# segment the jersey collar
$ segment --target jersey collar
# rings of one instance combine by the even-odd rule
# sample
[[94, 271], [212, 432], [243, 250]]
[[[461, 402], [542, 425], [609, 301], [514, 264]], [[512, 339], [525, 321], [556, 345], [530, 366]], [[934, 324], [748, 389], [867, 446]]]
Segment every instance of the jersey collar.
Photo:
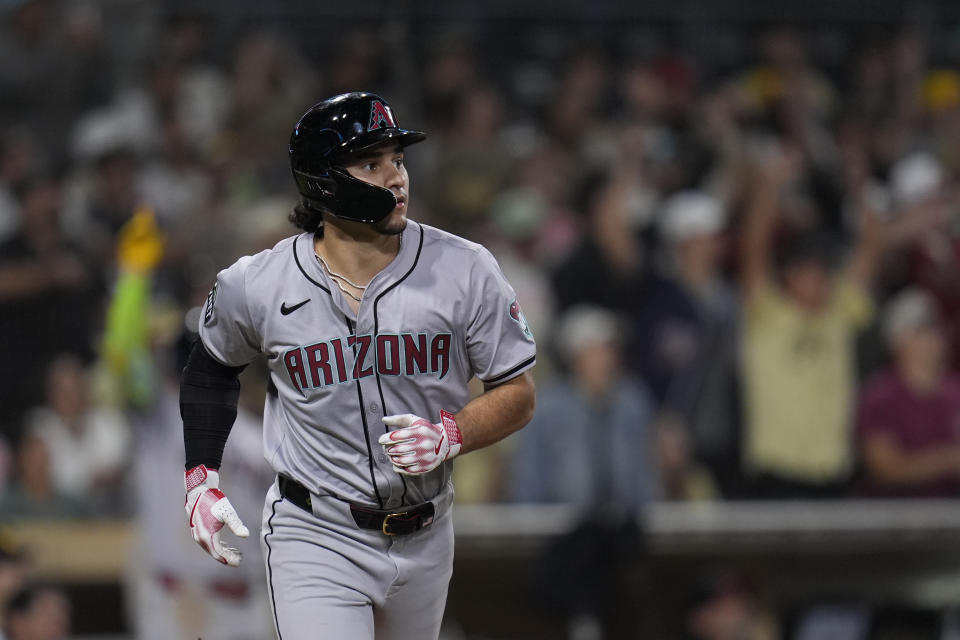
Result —
[[[411, 274], [419, 261], [423, 240], [423, 227], [415, 221], [409, 220], [401, 236], [401, 245], [398, 254], [380, 273], [375, 276], [366, 290], [360, 313], [366, 313], [366, 307], [373, 305], [376, 298], [395, 286]], [[307, 279], [330, 295], [338, 306], [350, 317], [355, 317], [335, 284], [330, 279], [315, 257], [313, 247], [314, 233], [302, 233], [295, 241], [295, 252], [299, 269]]]

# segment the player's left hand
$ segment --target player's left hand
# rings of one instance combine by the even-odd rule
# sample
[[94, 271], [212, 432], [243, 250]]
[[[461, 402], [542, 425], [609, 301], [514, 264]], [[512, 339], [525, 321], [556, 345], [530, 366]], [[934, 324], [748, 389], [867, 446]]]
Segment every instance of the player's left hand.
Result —
[[441, 411], [441, 424], [435, 424], [425, 419], [412, 414], [402, 414], [383, 417], [383, 422], [390, 427], [400, 427], [381, 436], [378, 441], [390, 459], [396, 472], [403, 475], [414, 476], [424, 474], [433, 470], [446, 460], [454, 457], [460, 453], [462, 445], [462, 434], [452, 414]]

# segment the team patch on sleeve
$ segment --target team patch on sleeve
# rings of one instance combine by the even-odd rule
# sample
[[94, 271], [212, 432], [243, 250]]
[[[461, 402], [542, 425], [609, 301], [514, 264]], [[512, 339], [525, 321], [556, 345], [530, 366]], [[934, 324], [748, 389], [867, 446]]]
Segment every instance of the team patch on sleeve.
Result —
[[519, 325], [525, 336], [532, 339], [533, 337], [532, 333], [518, 301], [515, 297], [509, 307], [509, 314], [512, 320]]
[[216, 301], [218, 288], [218, 283], [215, 283], [208, 295], [204, 307], [204, 325], [209, 324], [213, 316], [214, 306]]

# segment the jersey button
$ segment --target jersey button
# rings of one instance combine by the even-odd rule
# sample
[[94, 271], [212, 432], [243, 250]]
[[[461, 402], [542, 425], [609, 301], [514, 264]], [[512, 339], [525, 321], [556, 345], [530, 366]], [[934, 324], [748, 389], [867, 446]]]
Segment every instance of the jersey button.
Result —
[[380, 410], [379, 406], [375, 403], [370, 403], [369, 408], [370, 413], [375, 414], [379, 414]]

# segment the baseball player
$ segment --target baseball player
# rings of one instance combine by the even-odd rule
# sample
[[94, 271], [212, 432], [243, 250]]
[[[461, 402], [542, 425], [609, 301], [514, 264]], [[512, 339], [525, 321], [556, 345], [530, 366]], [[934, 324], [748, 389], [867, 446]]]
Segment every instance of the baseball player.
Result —
[[[421, 640], [438, 636], [453, 559], [451, 463], [454, 457], [494, 443], [527, 424], [534, 409], [534, 387], [528, 370], [535, 364], [535, 344], [514, 293], [491, 254], [481, 246], [407, 218], [410, 196], [404, 148], [425, 139], [424, 133], [402, 129], [385, 99], [365, 92], [332, 97], [310, 108], [294, 127], [290, 143], [291, 168], [302, 200], [290, 219], [304, 231], [257, 255], [244, 257], [220, 273], [203, 309], [197, 342], [181, 377], [181, 400], [186, 456], [186, 509], [193, 538], [217, 561], [237, 566], [241, 555], [220, 538], [224, 525], [241, 538], [249, 533], [219, 486], [221, 455], [236, 412], [239, 370], [262, 352], [270, 368], [263, 434], [265, 457], [278, 476], [265, 498], [261, 541], [278, 639]], [[476, 375], [486, 390], [471, 401], [467, 384]]]

